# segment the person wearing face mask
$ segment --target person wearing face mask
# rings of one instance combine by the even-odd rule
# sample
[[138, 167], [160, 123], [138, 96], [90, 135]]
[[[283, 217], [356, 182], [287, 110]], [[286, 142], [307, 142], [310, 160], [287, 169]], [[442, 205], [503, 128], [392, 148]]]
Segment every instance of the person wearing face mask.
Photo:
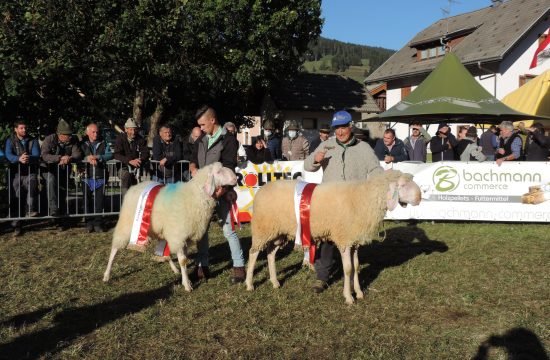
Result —
[[304, 160], [309, 154], [309, 143], [306, 138], [298, 133], [299, 128], [297, 123], [294, 121], [290, 121], [287, 130], [287, 136], [283, 138], [282, 143], [282, 155], [285, 160], [289, 161]]
[[[82, 153], [78, 143], [78, 139], [72, 133], [72, 129], [66, 121], [62, 119], [58, 122], [56, 133], [47, 136], [41, 146], [41, 156], [43, 161], [40, 166], [42, 167], [42, 173], [47, 185], [47, 194], [49, 211], [48, 215], [56, 217], [67, 211], [66, 206], [66, 192], [68, 188], [69, 176], [71, 169], [71, 163], [79, 161], [82, 157]], [[62, 223], [58, 223], [61, 229], [64, 230]]]
[[263, 125], [264, 131], [263, 130], [264, 139], [266, 142], [266, 146], [269, 150], [271, 154], [271, 158], [274, 160], [279, 160], [282, 158], [281, 151], [281, 141], [280, 136], [276, 133], [274, 124], [271, 120], [266, 120]]
[[451, 133], [450, 128], [447, 123], [442, 123], [438, 125], [438, 130], [436, 136], [432, 137], [430, 143], [430, 147], [432, 154], [432, 162], [435, 162], [449, 160], [455, 160], [455, 153], [454, 149], [458, 143], [456, 137]]

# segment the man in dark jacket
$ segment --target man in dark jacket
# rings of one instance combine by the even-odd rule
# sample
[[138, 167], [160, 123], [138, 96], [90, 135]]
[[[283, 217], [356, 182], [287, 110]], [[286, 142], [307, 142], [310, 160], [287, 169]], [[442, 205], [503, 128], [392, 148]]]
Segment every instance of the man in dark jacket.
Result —
[[390, 163], [394, 163], [408, 160], [408, 156], [403, 141], [395, 137], [395, 131], [392, 129], [386, 129], [383, 135], [383, 139], [378, 140], [374, 149], [375, 153], [380, 161], [383, 161], [388, 164]]
[[450, 128], [446, 123], [442, 123], [438, 125], [438, 130], [435, 136], [431, 139], [430, 143], [430, 147], [432, 154], [432, 162], [435, 162], [449, 160], [455, 160], [455, 151], [454, 149], [458, 142], [454, 135], [451, 133]]
[[[211, 106], [203, 106], [197, 111], [196, 116], [197, 122], [204, 134], [196, 141], [190, 165], [190, 172], [193, 177], [199, 168], [206, 166], [215, 162], [221, 162], [223, 166], [228, 168], [234, 171], [237, 164], [237, 155], [239, 144], [235, 136], [224, 129], [219, 123], [216, 112]], [[225, 197], [221, 197], [218, 202], [217, 209], [218, 217], [223, 223], [223, 233], [228, 242], [230, 248], [233, 265], [233, 275], [231, 279], [232, 283], [237, 283], [245, 281], [244, 259], [240, 241], [232, 225], [232, 220], [230, 214], [230, 199]], [[204, 237], [197, 245], [197, 255], [196, 259], [197, 265], [195, 272], [198, 279], [205, 279], [208, 275], [208, 267], [209, 263], [208, 256], [208, 230]]]
[[[71, 168], [71, 164], [76, 162], [82, 159], [82, 154], [76, 136], [72, 136], [72, 130], [69, 124], [62, 119], [58, 122], [56, 133], [47, 136], [44, 140], [41, 147], [41, 155], [43, 162], [41, 163], [42, 173], [47, 185], [47, 195], [48, 199], [49, 215], [54, 216], [59, 216], [62, 212], [67, 213], [68, 211], [66, 200], [67, 191], [69, 184]], [[59, 223], [62, 230], [66, 227], [63, 224]]]
[[499, 166], [505, 161], [521, 160], [522, 152], [522, 147], [523, 141], [519, 135], [514, 129], [513, 123], [510, 121], [502, 121], [499, 126], [500, 130], [499, 141], [499, 147], [496, 151], [495, 156], [495, 163]]
[[83, 181], [84, 204], [86, 213], [96, 215], [93, 217], [86, 217], [86, 231], [89, 233], [94, 232], [103, 232], [103, 220], [102, 216], [97, 215], [103, 213], [104, 207], [104, 193], [106, 181], [108, 177], [106, 162], [112, 159], [113, 155], [107, 143], [103, 140], [99, 138], [99, 130], [97, 124], [91, 122], [86, 128], [86, 137], [81, 145], [81, 149], [85, 166], [85, 171]]
[[524, 128], [523, 123], [520, 123], [520, 130], [527, 134], [526, 146], [525, 147], [525, 159], [528, 161], [549, 161], [550, 151], [550, 138], [544, 135], [544, 126], [540, 123], [534, 123], [532, 127], [528, 128]]
[[181, 145], [179, 139], [174, 139], [171, 128], [167, 125], [163, 125], [159, 130], [159, 135], [153, 139], [153, 152], [152, 159], [157, 161], [153, 163], [154, 175], [154, 180], [163, 183], [173, 183], [181, 180], [182, 170], [178, 161], [182, 160]]
[[186, 160], [191, 161], [195, 142], [202, 134], [200, 127], [194, 127], [191, 132], [186, 143], [183, 144], [183, 159]]
[[271, 120], [266, 120], [263, 125], [264, 130], [263, 132], [267, 147], [270, 150], [272, 159], [274, 160], [278, 160], [282, 159], [281, 144], [281, 139], [278, 133], [276, 132], [274, 124]]
[[[38, 182], [37, 177], [40, 152], [38, 140], [27, 135], [27, 126], [24, 120], [17, 120], [14, 124], [14, 133], [6, 139], [5, 148], [5, 155], [10, 164], [10, 179], [17, 201], [13, 201], [11, 205], [17, 207], [12, 209], [13, 212], [11, 217], [22, 217], [26, 216], [33, 217], [38, 216], [36, 205], [36, 199], [38, 187]], [[11, 224], [14, 228], [14, 236], [21, 236], [21, 226], [19, 221], [15, 221]], [[26, 198], [26, 209], [22, 199]]]
[[330, 128], [329, 126], [325, 124], [324, 126], [323, 124], [319, 130], [319, 136], [317, 137], [311, 142], [309, 151], [311, 152], [309, 153], [313, 153], [320, 144], [328, 139], [330, 135]]
[[149, 151], [147, 145], [146, 140], [138, 134], [137, 124], [130, 117], [125, 124], [125, 133], [119, 134], [115, 142], [114, 151], [114, 159], [120, 161], [122, 164], [119, 174], [121, 182], [121, 188], [122, 196], [124, 197], [130, 186], [137, 183], [137, 179], [140, 175], [140, 171], [144, 168], [145, 164], [149, 158]]

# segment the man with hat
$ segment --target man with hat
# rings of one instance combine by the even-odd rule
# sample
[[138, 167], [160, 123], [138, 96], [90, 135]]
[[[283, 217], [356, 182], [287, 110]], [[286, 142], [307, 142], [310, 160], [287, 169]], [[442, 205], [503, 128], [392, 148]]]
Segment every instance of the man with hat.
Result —
[[68, 187], [71, 164], [82, 159], [82, 153], [78, 143], [78, 139], [72, 135], [72, 128], [65, 120], [61, 119], [58, 123], [56, 133], [47, 136], [44, 140], [41, 147], [41, 155], [43, 162], [41, 163], [42, 173], [47, 185], [47, 193], [49, 213], [50, 216], [59, 216], [62, 212], [66, 213], [68, 209], [65, 202]]
[[433, 137], [425, 130], [420, 122], [413, 122], [410, 126], [410, 135], [403, 141], [410, 161], [415, 161], [426, 162], [427, 158], [427, 145]]
[[455, 136], [451, 132], [450, 127], [445, 123], [441, 123], [438, 127], [436, 134], [430, 141], [430, 147], [432, 154], [432, 162], [435, 162], [449, 160], [455, 160], [455, 151], [454, 149], [458, 142]]
[[514, 132], [514, 127], [512, 122], [508, 121], [502, 121], [499, 126], [500, 130], [499, 141], [499, 147], [496, 151], [495, 156], [495, 162], [500, 166], [504, 161], [508, 161], [519, 160], [522, 154], [522, 147], [523, 143], [521, 138], [517, 132]]
[[330, 128], [327, 124], [323, 124], [319, 130], [319, 137], [315, 138], [311, 143], [310, 148], [310, 152], [314, 152], [316, 149], [320, 144], [328, 139], [330, 134]]
[[[375, 153], [368, 143], [357, 139], [354, 135], [352, 129], [352, 115], [346, 111], [339, 111], [334, 114], [331, 126], [336, 136], [325, 141], [311, 154], [304, 160], [304, 171], [316, 171], [323, 167], [323, 177], [322, 182], [363, 180], [374, 174], [383, 172]], [[329, 277], [334, 261], [335, 244], [328, 242], [321, 242], [318, 247], [315, 262], [316, 280], [313, 286], [314, 292], [319, 293], [325, 290], [328, 286]], [[335, 194], [335, 201], [338, 201], [338, 194]]]
[[279, 134], [275, 130], [274, 122], [270, 120], [266, 120], [263, 125], [263, 133], [266, 144], [271, 154], [271, 158], [274, 160], [279, 160], [282, 158], [281, 149], [281, 140]]
[[309, 154], [309, 143], [306, 138], [299, 133], [300, 128], [295, 120], [290, 120], [287, 129], [287, 136], [284, 137], [282, 141], [282, 155], [285, 160], [289, 161], [304, 160]]
[[121, 189], [122, 197], [124, 197], [130, 186], [137, 183], [137, 179], [140, 175], [140, 170], [142, 169], [149, 158], [149, 151], [146, 140], [138, 134], [138, 126], [132, 118], [129, 118], [124, 125], [125, 132], [118, 135], [114, 147], [114, 159], [120, 161], [122, 165], [119, 173], [119, 177], [121, 181]]

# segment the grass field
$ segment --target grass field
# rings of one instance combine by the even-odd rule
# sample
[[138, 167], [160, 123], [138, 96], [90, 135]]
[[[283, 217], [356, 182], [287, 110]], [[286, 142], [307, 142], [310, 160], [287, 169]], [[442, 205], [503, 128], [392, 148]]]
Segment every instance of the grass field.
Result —
[[[369, 59], [361, 59], [362, 66], [351, 66], [343, 72], [337, 72], [336, 74], [348, 77], [353, 79], [361, 83], [365, 80], [366, 76], [366, 72], [368, 72], [370, 68], [369, 63]], [[322, 66], [323, 62], [330, 68], [332, 65], [332, 55], [325, 55], [321, 60], [315, 61], [306, 61], [303, 65], [306, 71], [311, 73], [326, 74], [335, 74], [332, 70], [319, 70]]]
[[[110, 251], [110, 233], [85, 235], [81, 225], [60, 234], [48, 226], [39, 231], [31, 229], [21, 238], [13, 239], [7, 231], [0, 237], [0, 271], [3, 276], [0, 292], [0, 359], [44, 358], [63, 359], [425, 359], [546, 359], [550, 340], [549, 324], [550, 312], [548, 224], [422, 223], [386, 222], [385, 237], [360, 250], [362, 286], [367, 289], [365, 299], [351, 306], [343, 304], [341, 272], [335, 273], [332, 287], [318, 296], [309, 289], [315, 275], [301, 266], [302, 253], [286, 249], [278, 254], [278, 275], [283, 287], [275, 291], [268, 280], [265, 254], [260, 255], [255, 278], [256, 291], [247, 293], [243, 285], [230, 285], [229, 250], [216, 224], [211, 227], [211, 255], [213, 278], [207, 283], [196, 284], [193, 293], [186, 293], [167, 265], [153, 262], [148, 254], [124, 251], [117, 255], [110, 284], [100, 281]], [[251, 244], [249, 227], [245, 226], [240, 233], [246, 251]]]

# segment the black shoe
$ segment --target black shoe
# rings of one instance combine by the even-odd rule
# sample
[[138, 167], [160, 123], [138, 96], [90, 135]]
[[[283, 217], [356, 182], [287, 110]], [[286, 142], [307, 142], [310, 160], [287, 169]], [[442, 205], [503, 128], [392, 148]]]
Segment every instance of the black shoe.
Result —
[[29, 211], [27, 214], [28, 217], [35, 217], [39, 216], [39, 213], [36, 211]]
[[59, 216], [60, 214], [60, 210], [58, 209], [54, 209], [50, 211], [50, 216], [55, 217]]
[[322, 280], [316, 280], [313, 285], [312, 288], [314, 292], [314, 293], [319, 294], [321, 293], [328, 288], [328, 283]]
[[98, 233], [102, 233], [106, 231], [105, 230], [102, 225], [95, 225], [94, 227], [94, 231]]
[[194, 273], [194, 276], [197, 281], [204, 281], [206, 282], [210, 276], [210, 272], [208, 267], [206, 266], [196, 266]]
[[18, 237], [22, 235], [22, 231], [21, 227], [18, 227], [14, 228], [13, 238], [14, 237]]
[[92, 233], [94, 231], [94, 227], [92, 226], [88, 226], [87, 224], [86, 229], [86, 233]]

